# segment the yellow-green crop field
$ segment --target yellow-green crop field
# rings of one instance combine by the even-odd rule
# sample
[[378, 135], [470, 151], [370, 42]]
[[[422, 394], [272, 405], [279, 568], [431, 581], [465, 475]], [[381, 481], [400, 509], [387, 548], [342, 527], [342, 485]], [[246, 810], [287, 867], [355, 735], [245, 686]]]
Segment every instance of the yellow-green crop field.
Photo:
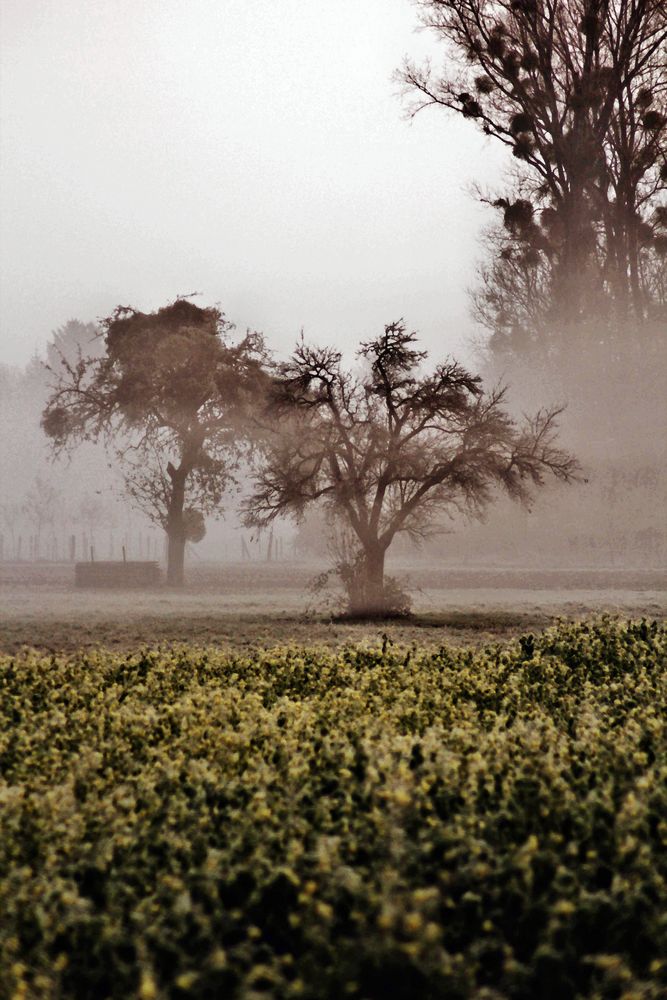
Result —
[[286, 648], [244, 655], [190, 646], [120, 655], [103, 651], [59, 657], [28, 652], [0, 660], [0, 997], [18, 998], [179, 998], [410, 998], [653, 998], [667, 996], [667, 627], [600, 619], [477, 650], [352, 647], [335, 651]]

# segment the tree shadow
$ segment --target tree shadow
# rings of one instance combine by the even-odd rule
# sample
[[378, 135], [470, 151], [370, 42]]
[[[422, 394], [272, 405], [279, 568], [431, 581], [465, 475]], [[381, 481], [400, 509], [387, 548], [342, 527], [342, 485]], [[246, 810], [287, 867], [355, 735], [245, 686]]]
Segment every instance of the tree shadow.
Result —
[[507, 631], [537, 626], [545, 627], [555, 620], [555, 616], [545, 614], [525, 613], [509, 611], [459, 611], [428, 613], [371, 612], [362, 613], [344, 612], [326, 619], [334, 623], [362, 625], [366, 623], [382, 623], [408, 625], [416, 628], [431, 629], [446, 628], [451, 630], [494, 631]]

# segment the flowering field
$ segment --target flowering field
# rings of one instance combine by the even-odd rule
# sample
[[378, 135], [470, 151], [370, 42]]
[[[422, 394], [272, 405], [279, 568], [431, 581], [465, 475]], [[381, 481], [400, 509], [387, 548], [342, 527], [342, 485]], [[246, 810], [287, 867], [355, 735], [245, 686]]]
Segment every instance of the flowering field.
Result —
[[229, 998], [480, 998], [663, 997], [667, 985], [667, 627], [602, 619], [588, 624], [554, 626], [542, 635], [476, 650], [447, 647], [422, 652], [390, 645], [329, 650], [279, 649], [247, 656], [186, 646], [125, 656], [102, 651], [62, 657], [28, 653], [0, 659], [0, 993], [13, 998]]

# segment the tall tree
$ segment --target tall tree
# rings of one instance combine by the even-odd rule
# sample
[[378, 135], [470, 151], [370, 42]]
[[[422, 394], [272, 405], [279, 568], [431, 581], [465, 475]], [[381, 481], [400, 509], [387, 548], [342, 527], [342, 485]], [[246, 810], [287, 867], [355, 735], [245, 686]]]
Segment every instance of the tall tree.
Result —
[[359, 377], [343, 369], [338, 351], [299, 344], [291, 360], [281, 366], [269, 410], [273, 431], [268, 436], [267, 454], [246, 507], [248, 522], [263, 526], [285, 512], [300, 515], [309, 503], [324, 502], [332, 516], [344, 522], [356, 538], [357, 552], [348, 589], [352, 613], [381, 613], [391, 610], [384, 577], [385, 556], [396, 535], [402, 531], [417, 539], [427, 535], [442, 512], [459, 511], [480, 515], [499, 487], [518, 500], [527, 502], [549, 473], [568, 483], [577, 477], [577, 462], [556, 445], [557, 410], [543, 410], [519, 428], [504, 408], [505, 389], [484, 393], [479, 379], [453, 360], [436, 366], [429, 374], [421, 369], [427, 353], [416, 348], [416, 334], [407, 332], [402, 321], [387, 325], [382, 336], [361, 346], [359, 355], [366, 369]]
[[[414, 111], [430, 105], [443, 106], [477, 123], [481, 130], [509, 148], [520, 165], [521, 190], [496, 201], [512, 238], [533, 263], [547, 264], [551, 305], [549, 327], [568, 337], [590, 313], [599, 315], [601, 295], [607, 296], [616, 327], [633, 318], [639, 324], [651, 314], [650, 274], [667, 241], [664, 195], [667, 183], [667, 6], [663, 0], [421, 0], [418, 5], [423, 23], [439, 37], [447, 60], [444, 74], [407, 61], [400, 76], [416, 99]], [[504, 278], [511, 277], [511, 267], [504, 266]]]
[[103, 323], [105, 352], [101, 358], [63, 359], [41, 422], [57, 453], [86, 440], [103, 440], [124, 468], [129, 495], [166, 531], [168, 542], [168, 584], [183, 584], [185, 543], [189, 537], [201, 536], [203, 516], [218, 507], [224, 491], [234, 482], [234, 472], [248, 440], [244, 431], [246, 413], [262, 383], [265, 352], [262, 336], [248, 332], [237, 344], [230, 341], [232, 326], [218, 308], [201, 308], [182, 298], [150, 314], [119, 306]]

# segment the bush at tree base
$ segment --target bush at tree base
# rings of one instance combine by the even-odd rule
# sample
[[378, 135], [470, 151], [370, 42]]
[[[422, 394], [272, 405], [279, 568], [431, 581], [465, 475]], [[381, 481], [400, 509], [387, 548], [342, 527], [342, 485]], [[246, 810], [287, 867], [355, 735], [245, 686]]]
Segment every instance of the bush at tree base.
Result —
[[[329, 612], [335, 619], [366, 620], [373, 618], [381, 619], [404, 618], [410, 615], [412, 602], [410, 594], [406, 592], [396, 578], [385, 574], [381, 593], [368, 594], [363, 568], [363, 554], [345, 559], [339, 559], [333, 567], [319, 574], [311, 580], [308, 589], [316, 600], [309, 607], [309, 611]], [[335, 585], [336, 579], [340, 584], [340, 590]]]
[[0, 913], [0, 994], [16, 998], [357, 997], [452, 998], [661, 997], [667, 987], [667, 756], [667, 630], [664, 625], [607, 621], [556, 625], [543, 635], [477, 651], [444, 647], [436, 651], [357, 647], [337, 651], [283, 649], [238, 656], [216, 649], [144, 650], [130, 657], [101, 651], [66, 658], [32, 653], [0, 659]]

